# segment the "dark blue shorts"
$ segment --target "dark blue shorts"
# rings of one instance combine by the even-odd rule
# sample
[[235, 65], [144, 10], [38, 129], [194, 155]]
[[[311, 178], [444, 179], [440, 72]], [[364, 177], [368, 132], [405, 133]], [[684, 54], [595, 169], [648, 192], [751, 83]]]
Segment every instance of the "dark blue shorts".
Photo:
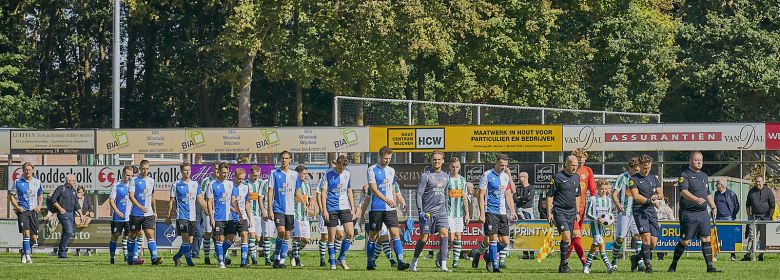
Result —
[[653, 210], [653, 212], [647, 211], [638, 211], [633, 214], [636, 225], [639, 233], [642, 234], [646, 233], [650, 233], [651, 236], [658, 237], [659, 226], [658, 222], [657, 215]]
[[711, 231], [710, 216], [705, 209], [705, 211], [689, 212], [691, 211], [680, 211], [680, 239], [685, 240], [690, 240], [694, 238], [710, 237]]

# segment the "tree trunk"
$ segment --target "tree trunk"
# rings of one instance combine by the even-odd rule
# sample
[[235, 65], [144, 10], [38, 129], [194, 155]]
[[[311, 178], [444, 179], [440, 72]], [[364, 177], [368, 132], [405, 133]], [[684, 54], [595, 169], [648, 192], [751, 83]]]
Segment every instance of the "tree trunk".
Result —
[[[418, 55], [417, 60], [417, 65], [416, 69], [417, 73], [417, 100], [421, 101], [425, 101], [425, 73], [423, 70], [423, 59], [422, 55]], [[425, 125], [426, 121], [425, 110], [425, 105], [421, 103], [418, 105], [418, 109], [417, 116], [418, 114], [417, 124], [421, 125]]]
[[238, 127], [252, 127], [251, 114], [251, 86], [253, 70], [253, 64], [256, 54], [255, 50], [249, 50], [244, 54], [240, 76], [240, 91], [238, 105], [239, 114], [238, 123]]
[[296, 125], [300, 127], [303, 126], [303, 98], [302, 87], [300, 82], [296, 81], [295, 84], [295, 94], [296, 116]]

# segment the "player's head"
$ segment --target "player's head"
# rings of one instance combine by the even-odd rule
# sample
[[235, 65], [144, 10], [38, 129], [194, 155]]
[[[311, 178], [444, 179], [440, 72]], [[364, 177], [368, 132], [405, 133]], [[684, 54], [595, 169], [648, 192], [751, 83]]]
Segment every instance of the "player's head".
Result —
[[499, 154], [496, 159], [495, 162], [494, 168], [497, 173], [504, 172], [508, 167], [508, 163], [509, 157], [505, 154]]
[[641, 156], [640, 160], [641, 164], [640, 165], [640, 171], [643, 175], [647, 175], [651, 169], [653, 161], [652, 157], [646, 154], [645, 154]]
[[222, 163], [218, 166], [217, 171], [217, 178], [219, 181], [223, 181], [227, 179], [229, 176], [229, 169], [230, 167], [228, 163]]
[[518, 178], [522, 186], [526, 186], [529, 185], [529, 175], [527, 172], [523, 171], [523, 172], [518, 173]]
[[335, 163], [334, 169], [338, 171], [339, 173], [343, 170], [348, 166], [349, 162], [346, 155], [342, 154], [336, 158]]
[[279, 161], [280, 159], [282, 169], [286, 169], [290, 167], [289, 166], [292, 160], [292, 154], [288, 151], [284, 150], [286, 151], [282, 151], [279, 155]]
[[455, 176], [455, 175], [459, 174], [461, 167], [461, 162], [459, 157], [454, 156], [454, 157], [451, 158], [449, 166], [451, 176]]
[[185, 163], [180, 164], [180, 170], [182, 174], [182, 178], [185, 180], [187, 180], [190, 178], [191, 174], [191, 164], [187, 162], [183, 162]]
[[629, 171], [628, 171], [630, 175], [633, 175], [639, 172], [641, 163], [641, 159], [638, 157], [633, 157], [629, 160], [628, 164], [629, 166]]
[[304, 165], [298, 165], [297, 167], [296, 165], [295, 171], [299, 173], [300, 178], [302, 182], [307, 180], [308, 178], [309, 173], [307, 167]]
[[235, 171], [234, 178], [234, 180], [238, 185], [246, 179], [246, 170], [243, 168], [236, 168]]
[[572, 151], [571, 155], [573, 155], [577, 157], [579, 161], [578, 163], [579, 167], [583, 166], [585, 162], [588, 158], [588, 154], [586, 150], [581, 148], [578, 148], [573, 151]]
[[388, 146], [384, 146], [379, 150], [378, 155], [378, 159], [379, 165], [383, 167], [389, 165], [391, 160], [392, 160], [393, 150]]
[[572, 155], [569, 155], [566, 159], [566, 161], [564, 167], [565, 172], [571, 175], [575, 173], [579, 165], [579, 160], [576, 156]]
[[611, 188], [611, 184], [605, 179], [600, 179], [597, 184], [598, 186], [598, 191], [600, 196], [603, 196], [607, 194]]
[[150, 167], [150, 162], [147, 160], [142, 160], [139, 165], [139, 172], [142, 177], [144, 177], [148, 176]]
[[760, 175], [755, 177], [755, 182], [757, 188], [762, 189], [764, 186], [765, 181], [763, 176]]
[[432, 152], [431, 157], [431, 165], [433, 169], [433, 170], [438, 171], [442, 168], [444, 160], [444, 155], [441, 151], [437, 150], [436, 150]]
[[126, 183], [130, 181], [134, 175], [134, 170], [133, 166], [124, 166], [123, 168], [123, 172], [122, 181]]
[[23, 175], [26, 180], [30, 180], [32, 177], [34, 169], [34, 165], [30, 162], [26, 162], [22, 165]]
[[251, 172], [250, 177], [251, 180], [254, 181], [260, 178], [261, 173], [261, 169], [259, 165], [252, 165], [250, 169]]
[[689, 153], [689, 165], [690, 169], [694, 171], [698, 171], [702, 169], [703, 163], [703, 156], [701, 152], [699, 151], [693, 151]]

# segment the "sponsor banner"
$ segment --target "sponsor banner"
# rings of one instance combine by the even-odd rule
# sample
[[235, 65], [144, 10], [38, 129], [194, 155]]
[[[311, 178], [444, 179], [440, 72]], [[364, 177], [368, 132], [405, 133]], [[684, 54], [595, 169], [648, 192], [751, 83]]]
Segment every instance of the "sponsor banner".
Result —
[[8, 130], [0, 130], [0, 154], [1, 154], [5, 155], [10, 154], [10, 131]]
[[[67, 174], [72, 174], [76, 176], [77, 186], [83, 186], [88, 191], [99, 191], [108, 192], [113, 184], [121, 179], [122, 169], [125, 166], [37, 166], [34, 171], [33, 177], [37, 178], [42, 181], [45, 192], [50, 193], [57, 187], [65, 183]], [[171, 186], [182, 177], [178, 165], [152, 165], [149, 172], [151, 177], [155, 179], [156, 183], [155, 191], [159, 191], [170, 190]], [[191, 178], [196, 181], [200, 181], [213, 173], [213, 166], [210, 164], [194, 164], [192, 168]], [[12, 187], [14, 181], [22, 176], [22, 171], [21, 166], [12, 166], [8, 168], [10, 176], [9, 187]], [[230, 174], [228, 178], [232, 180], [235, 169], [239, 168], [243, 168], [249, 172], [252, 164], [235, 164], [230, 167]], [[258, 164], [261, 168], [261, 178], [267, 178], [273, 168], [272, 164]]]
[[765, 125], [757, 123], [712, 123], [708, 124], [642, 124], [620, 125], [580, 125], [564, 126], [564, 150], [569, 151], [578, 148], [597, 151], [630, 151], [675, 150], [681, 151], [688, 150], [763, 150], [766, 145]]
[[[734, 222], [718, 222], [717, 230], [720, 243], [720, 250], [724, 252], [743, 251], [743, 239], [744, 233], [742, 224]], [[679, 221], [660, 221], [660, 226], [658, 242], [655, 250], [666, 251], [674, 251], [675, 247], [679, 241], [680, 231]], [[701, 250], [701, 241], [695, 236], [686, 248], [686, 250], [695, 251]]]
[[[76, 228], [74, 232], [74, 236], [72, 240], [69, 244], [70, 248], [96, 247], [103, 248], [107, 247], [110, 239], [111, 233], [110, 220], [92, 220], [88, 227], [81, 229]], [[58, 222], [55, 228], [50, 227], [48, 223], [41, 221], [40, 223], [39, 236], [38, 242], [40, 246], [51, 247], [58, 247], [62, 233], [61, 225]]]
[[[559, 250], [560, 242], [560, 232], [554, 227], [550, 227], [546, 220], [522, 220], [514, 223], [510, 228], [510, 239], [512, 242], [510, 248], [521, 250], [538, 250], [542, 247], [543, 241], [549, 230], [553, 230], [553, 234], [554, 250]], [[583, 247], [588, 248], [593, 244], [593, 238], [590, 229], [590, 223], [586, 220], [582, 234], [582, 241]], [[614, 234], [612, 226], [605, 231], [603, 236], [607, 250], [611, 250]]]
[[183, 131], [185, 137], [181, 140], [180, 147], [186, 153], [276, 153], [279, 148], [280, 141], [278, 129], [272, 128], [187, 128]]
[[10, 152], [14, 154], [95, 154], [95, 134], [94, 130], [12, 130], [10, 140]]
[[[21, 234], [19, 234], [18, 228], [18, 224], [16, 219], [2, 219], [0, 222], [0, 248], [7, 247], [22, 247], [22, 238], [20, 238]], [[40, 225], [43, 226], [43, 223]]]
[[[354, 190], [360, 190], [363, 186], [368, 184], [367, 178], [368, 166], [362, 164], [360, 165], [351, 165], [347, 167], [351, 174], [350, 186]], [[309, 177], [308, 181], [313, 189], [317, 188], [321, 178], [323, 177], [325, 173], [331, 167], [327, 166], [307, 166], [307, 170], [309, 171]], [[356, 203], [359, 200], [355, 200]]]
[[383, 146], [387, 145], [399, 152], [421, 152], [437, 150], [448, 152], [518, 152], [541, 151], [560, 151], [562, 144], [562, 125], [524, 125], [502, 126], [484, 126], [425, 126], [415, 127], [411, 126], [387, 127], [370, 127], [370, 134], [371, 138], [370, 151], [377, 151]]
[[[780, 222], [767, 222], [765, 228], [766, 232], [764, 233], [759, 231], [763, 228], [759, 226], [756, 227], [760, 233], [759, 232], [759, 236], [766, 236], [766, 245], [769, 247], [780, 248]], [[749, 249], [748, 247], [744, 249]]]
[[125, 154], [134, 153], [182, 153], [182, 147], [181, 142], [184, 136], [182, 129], [98, 129], [96, 133], [96, 150], [97, 154], [117, 154], [121, 153]]
[[[527, 172], [529, 175], [529, 183], [537, 189], [546, 189], [550, 184], [552, 175], [557, 171], [556, 164], [542, 163], [527, 163], [519, 164], [510, 162], [509, 166], [513, 179], [516, 184], [520, 184], [518, 177], [520, 172]], [[416, 189], [421, 175], [426, 170], [431, 166], [428, 164], [394, 164], [390, 166], [396, 170], [396, 179], [402, 189]], [[460, 173], [466, 180], [478, 187], [479, 182], [484, 172], [494, 168], [494, 164], [466, 164], [462, 166]], [[445, 164], [442, 169], [449, 174], [449, 167]]]
[[780, 150], [780, 123], [768, 123], [765, 125], [766, 133], [766, 150]]
[[365, 127], [327, 127], [317, 128], [311, 127], [309, 128], [279, 128], [281, 142], [285, 145], [280, 147], [280, 151], [286, 149], [294, 153], [347, 152], [365, 152], [369, 151], [369, 129]]
[[155, 236], [156, 234], [155, 240], [158, 247], [180, 247], [182, 241], [180, 237], [176, 234], [175, 225], [175, 219], [172, 219], [172, 224], [166, 224], [168, 223], [158, 221], [156, 223]]

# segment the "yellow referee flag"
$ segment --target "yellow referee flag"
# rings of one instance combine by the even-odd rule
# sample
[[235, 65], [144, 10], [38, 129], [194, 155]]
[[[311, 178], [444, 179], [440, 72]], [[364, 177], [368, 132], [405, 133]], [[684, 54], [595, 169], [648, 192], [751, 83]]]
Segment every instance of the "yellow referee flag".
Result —
[[540, 263], [542, 263], [547, 256], [551, 253], [552, 253], [554, 245], [553, 240], [553, 228], [550, 226], [548, 226], [547, 231], [547, 233], [543, 241], [542, 247], [540, 248], [538, 253], [536, 256], [536, 261]]
[[720, 251], [720, 247], [718, 235], [716, 226], [713, 226], [711, 230], [711, 235], [712, 253], [715, 258]]

